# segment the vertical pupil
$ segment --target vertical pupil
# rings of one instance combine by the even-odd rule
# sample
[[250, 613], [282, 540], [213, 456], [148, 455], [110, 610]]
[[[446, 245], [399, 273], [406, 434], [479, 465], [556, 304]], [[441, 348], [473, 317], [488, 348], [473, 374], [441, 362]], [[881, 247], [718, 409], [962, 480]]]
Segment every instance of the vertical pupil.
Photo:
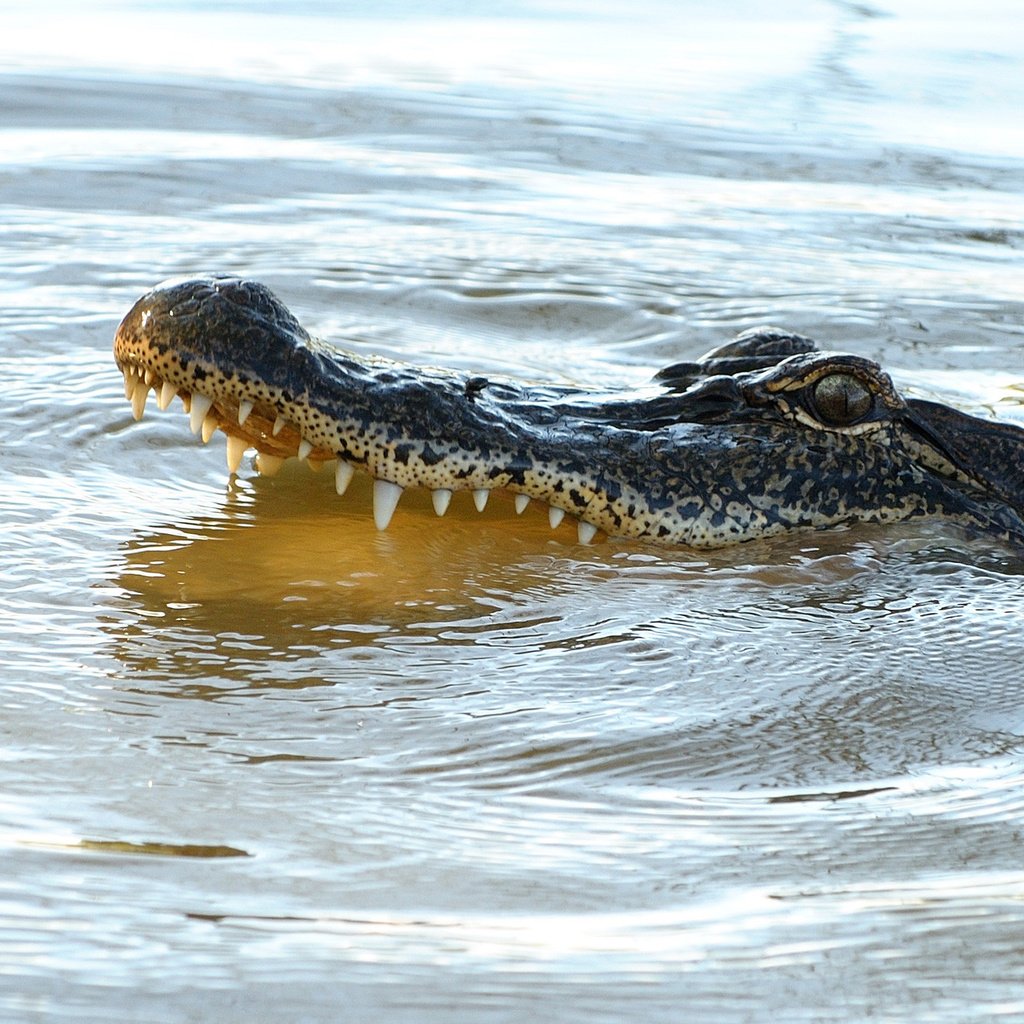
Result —
[[813, 388], [813, 401], [814, 411], [824, 423], [836, 425], [848, 425], [865, 416], [872, 408], [872, 397], [870, 392], [859, 379], [847, 374], [835, 374], [822, 378]]

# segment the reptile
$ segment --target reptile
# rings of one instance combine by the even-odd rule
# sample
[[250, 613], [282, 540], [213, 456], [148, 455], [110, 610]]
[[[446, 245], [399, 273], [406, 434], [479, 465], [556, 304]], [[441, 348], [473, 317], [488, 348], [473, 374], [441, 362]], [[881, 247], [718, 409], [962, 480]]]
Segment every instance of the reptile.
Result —
[[581, 543], [603, 535], [700, 548], [718, 547], [793, 531], [859, 522], [890, 523], [926, 516], [943, 518], [970, 532], [1024, 550], [1024, 428], [967, 414], [943, 403], [902, 396], [878, 363], [856, 355], [822, 350], [806, 336], [769, 326], [748, 330], [697, 360], [672, 364], [641, 388], [612, 390], [475, 375], [356, 354], [312, 337], [264, 284], [234, 277], [208, 277], [162, 283], [137, 300], [116, 331], [113, 351], [137, 420], [151, 393], [162, 410], [178, 397], [189, 414], [191, 429], [206, 442], [217, 429], [227, 435], [227, 469], [237, 473], [247, 451], [254, 449], [256, 470], [271, 475], [289, 458], [334, 464], [337, 492], [343, 494], [357, 470], [371, 475], [374, 523], [386, 530], [405, 488], [428, 488], [437, 514], [444, 515], [456, 492], [467, 491], [481, 512], [495, 488], [512, 492], [518, 514], [534, 499], [547, 510], [552, 527], [573, 516]]

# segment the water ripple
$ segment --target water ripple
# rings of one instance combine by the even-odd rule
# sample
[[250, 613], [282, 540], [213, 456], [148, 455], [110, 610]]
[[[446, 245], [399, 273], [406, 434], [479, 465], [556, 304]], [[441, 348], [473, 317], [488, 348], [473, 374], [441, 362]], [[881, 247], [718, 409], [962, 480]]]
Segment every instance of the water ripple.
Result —
[[389, 1], [354, 19], [315, 3], [156, 11], [131, 3], [107, 13], [5, 13], [0, 216], [0, 364], [5, 422], [0, 500], [0, 838], [5, 868], [0, 884], [0, 1016], [14, 1020], [322, 1019], [338, 1012], [373, 1020], [676, 1020], [895, 1021], [967, 1022], [1020, 1017], [1022, 759], [1020, 563], [937, 525], [846, 529], [699, 555], [613, 542], [582, 548], [572, 529], [496, 494], [483, 516], [458, 496], [442, 522], [422, 495], [407, 494], [387, 534], [374, 530], [365, 483], [339, 500], [327, 474], [226, 475], [220, 446], [200, 447], [176, 410], [133, 422], [109, 348], [116, 322], [140, 292], [165, 276], [225, 271], [267, 279], [312, 330], [365, 352], [543, 380], [642, 385], [658, 366], [696, 355], [756, 322], [779, 322], [897, 369], [901, 386], [1010, 417], [1020, 369], [1020, 156], [1015, 8], [996, 0], [983, 12], [924, 20], [906, 3], [880, 13], [854, 5], [740, 5], [727, 16], [674, 4], [453, 14]]

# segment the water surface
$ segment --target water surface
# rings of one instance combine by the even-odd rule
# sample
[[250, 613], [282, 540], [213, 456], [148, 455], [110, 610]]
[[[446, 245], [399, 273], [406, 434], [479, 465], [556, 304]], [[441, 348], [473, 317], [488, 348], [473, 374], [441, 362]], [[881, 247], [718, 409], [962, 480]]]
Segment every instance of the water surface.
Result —
[[1020, 11], [996, 0], [964, 13], [935, 4], [739, 3], [724, 13], [696, 3], [587, 4], [439, 5], [430, 14], [398, 1], [385, 4], [144, 4], [0, 6], [0, 373], [5, 431], [0, 494], [0, 845], [0, 1015], [9, 1020], [750, 1021], [982, 1021], [1024, 1018], [1022, 588], [1019, 560], [939, 524], [850, 529], [701, 554], [610, 542], [584, 547], [532, 507], [520, 518], [501, 495], [479, 516], [465, 495], [438, 521], [425, 498], [407, 493], [388, 533], [374, 530], [365, 482], [338, 499], [329, 476], [293, 466], [269, 481], [247, 466], [229, 483], [221, 444], [199, 445], [179, 407], [134, 423], [109, 351], [115, 325], [140, 293], [167, 276], [229, 271], [266, 280], [313, 331], [359, 349], [467, 370], [599, 383], [638, 382], [757, 323], [776, 322], [885, 363], [909, 390], [1022, 422], [1024, 155]]

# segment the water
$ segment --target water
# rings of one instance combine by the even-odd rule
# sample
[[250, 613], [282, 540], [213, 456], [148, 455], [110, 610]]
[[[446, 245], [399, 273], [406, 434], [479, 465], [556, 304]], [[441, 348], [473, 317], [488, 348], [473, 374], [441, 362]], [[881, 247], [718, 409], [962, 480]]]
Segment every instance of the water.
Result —
[[1017, 5], [742, 3], [720, 9], [697, 3], [432, 5], [394, 3], [11, 5], [0, 6], [0, 374], [5, 427], [0, 498], [0, 847], [0, 1019], [15, 1021], [716, 1021], [982, 1021], [1024, 1018], [1024, 794], [1021, 573], [1007, 553], [934, 524], [806, 535], [705, 555], [605, 542], [589, 548], [497, 495], [482, 516], [460, 497], [441, 521], [421, 496], [407, 495], [386, 535], [373, 530], [365, 482], [339, 500], [328, 477], [297, 468], [265, 481], [248, 467], [229, 485], [220, 444], [201, 448], [176, 410], [133, 423], [109, 349], [115, 325], [140, 292], [169, 275], [235, 271], [267, 281], [313, 331], [363, 350], [466, 369], [613, 385], [698, 353], [752, 324], [774, 321], [884, 362], [906, 387], [1022, 421], [1023, 22]]

